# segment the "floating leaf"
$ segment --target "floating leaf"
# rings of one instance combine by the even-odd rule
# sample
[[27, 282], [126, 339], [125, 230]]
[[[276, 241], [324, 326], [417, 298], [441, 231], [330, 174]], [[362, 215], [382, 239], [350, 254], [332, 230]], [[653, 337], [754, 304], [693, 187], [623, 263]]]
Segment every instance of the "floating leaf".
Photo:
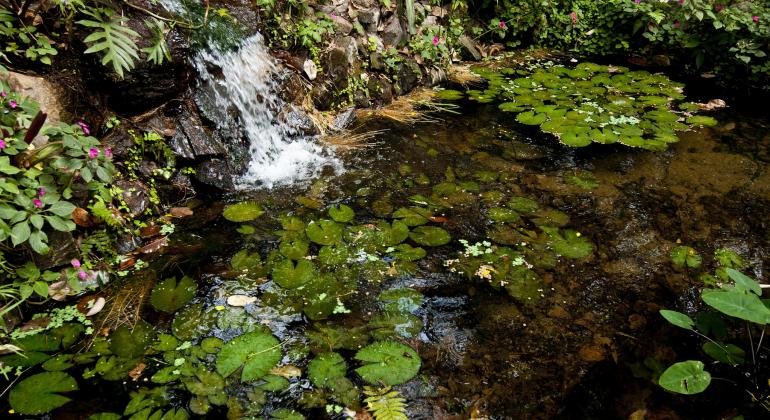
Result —
[[418, 207], [402, 207], [392, 214], [394, 218], [401, 219], [407, 226], [412, 227], [426, 224], [433, 215], [433, 213], [426, 209]]
[[510, 209], [502, 208], [492, 208], [487, 211], [487, 215], [490, 220], [501, 223], [512, 223], [518, 221], [520, 218], [519, 214], [515, 211]]
[[704, 370], [704, 364], [699, 361], [689, 360], [691, 361], [680, 362], [671, 366], [662, 373], [659, 379], [659, 385], [665, 389], [677, 393], [689, 395], [700, 393], [705, 390], [711, 382], [711, 377], [710, 373]]
[[9, 402], [11, 406], [18, 414], [27, 415], [38, 415], [47, 413], [67, 403], [71, 399], [58, 394], [78, 390], [78, 385], [73, 377], [63, 372], [44, 372], [28, 377], [17, 384], [9, 393]]
[[535, 200], [529, 198], [523, 197], [513, 197], [508, 201], [507, 206], [514, 210], [518, 212], [525, 213], [532, 213], [538, 210], [539, 206]]
[[282, 240], [279, 246], [279, 252], [284, 256], [292, 260], [298, 260], [302, 259], [307, 255], [309, 246], [309, 242], [302, 238], [297, 238], [295, 239], [286, 239]]
[[559, 255], [574, 259], [579, 259], [584, 258], [592, 254], [593, 250], [593, 245], [588, 239], [584, 237], [578, 232], [571, 230], [565, 230], [559, 234], [558, 228], [548, 227], [540, 227], [549, 237], [549, 242], [554, 252]]
[[432, 226], [419, 226], [412, 231], [409, 236], [412, 240], [421, 245], [428, 246], [441, 246], [451, 242], [451, 235], [444, 229]]
[[309, 239], [314, 242], [321, 245], [330, 245], [341, 241], [343, 229], [341, 225], [331, 220], [322, 220], [318, 221], [310, 222], [306, 228], [306, 233]]
[[353, 220], [355, 216], [354, 211], [348, 205], [341, 204], [330, 208], [328, 212], [330, 217], [335, 221], [341, 223], [347, 223]]
[[197, 283], [190, 277], [184, 276], [179, 282], [173, 277], [162, 281], [154, 287], [151, 294], [150, 301], [153, 307], [163, 312], [172, 313], [183, 307], [187, 303], [194, 297], [197, 290]]
[[322, 387], [328, 384], [332, 379], [344, 377], [347, 371], [347, 365], [344, 359], [338, 353], [328, 352], [317, 355], [308, 365], [308, 377], [315, 386]]
[[394, 247], [393, 257], [401, 261], [415, 261], [423, 258], [428, 254], [423, 248], [417, 247], [413, 247], [408, 244], [401, 244]]
[[262, 215], [264, 211], [258, 203], [254, 202], [243, 202], [226, 206], [223, 212], [223, 216], [228, 220], [232, 222], [237, 222], [237, 223], [250, 221], [255, 219]]
[[686, 119], [687, 124], [703, 126], [707, 126], [709, 127], [717, 125], [717, 120], [712, 117], [706, 116], [694, 115], [696, 116], [691, 116]]
[[110, 346], [110, 350], [117, 355], [129, 359], [141, 356], [149, 346], [155, 334], [155, 330], [146, 321], [140, 321], [135, 325], [133, 329], [129, 329], [125, 324], [119, 327], [109, 336]]
[[398, 288], [396, 289], [386, 290], [381, 293], [378, 299], [381, 303], [383, 308], [386, 312], [402, 312], [411, 313], [418, 309], [422, 304], [424, 296], [419, 292], [413, 289], [407, 288]]
[[235, 338], [224, 345], [217, 356], [216, 365], [217, 372], [224, 377], [228, 377], [242, 366], [241, 382], [252, 381], [258, 379], [266, 375], [281, 360], [280, 344], [276, 338], [269, 333], [257, 332], [250, 332]]
[[280, 262], [275, 265], [272, 272], [272, 278], [277, 284], [284, 288], [292, 289], [301, 286], [309, 281], [316, 275], [316, 271], [312, 262], [305, 259], [297, 261], [296, 266], [293, 261], [287, 259]]
[[356, 352], [355, 359], [365, 363], [355, 370], [363, 379], [372, 384], [398, 385], [407, 381], [416, 375], [419, 371], [421, 363], [419, 355], [411, 348], [403, 344], [391, 341], [378, 341]]

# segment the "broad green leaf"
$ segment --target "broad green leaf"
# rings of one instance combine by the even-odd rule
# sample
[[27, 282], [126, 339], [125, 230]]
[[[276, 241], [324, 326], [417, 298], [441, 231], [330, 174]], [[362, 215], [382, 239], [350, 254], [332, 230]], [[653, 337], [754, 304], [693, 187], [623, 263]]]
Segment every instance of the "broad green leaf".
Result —
[[451, 240], [450, 234], [445, 230], [441, 228], [432, 226], [418, 226], [409, 235], [410, 238], [419, 245], [435, 247], [433, 246], [440, 246], [448, 244]]
[[770, 310], [765, 306], [757, 295], [744, 293], [737, 290], [704, 290], [702, 294], [703, 301], [710, 306], [727, 315], [763, 325], [770, 323]]
[[312, 279], [317, 275], [315, 268], [312, 262], [305, 259], [300, 259], [295, 265], [293, 261], [288, 259], [280, 262], [275, 265], [272, 272], [272, 279], [281, 287], [289, 289], [293, 289], [302, 286]]
[[78, 390], [78, 385], [73, 377], [63, 372], [45, 372], [34, 375], [23, 380], [16, 385], [9, 393], [9, 402], [11, 406], [18, 414], [27, 415], [38, 415], [47, 413], [69, 402], [70, 398], [65, 397], [59, 394]]
[[758, 296], [762, 296], [762, 291], [759, 283], [755, 280], [745, 275], [739, 271], [732, 268], [727, 268], [726, 271], [730, 279], [734, 280], [736, 289], [743, 291], [750, 291]]
[[321, 387], [326, 386], [332, 380], [340, 377], [344, 377], [347, 371], [347, 365], [344, 359], [338, 353], [330, 352], [322, 353], [315, 357], [308, 365], [308, 377], [314, 385]]
[[734, 366], [745, 363], [745, 351], [739, 347], [732, 344], [722, 344], [721, 346], [712, 342], [706, 342], [702, 347], [703, 351], [712, 358], [720, 362]]
[[309, 223], [306, 228], [306, 233], [309, 239], [314, 242], [321, 245], [330, 245], [341, 241], [343, 230], [341, 225], [331, 220], [321, 220], [319, 221], [314, 221]]
[[177, 282], [175, 277], [169, 278], [162, 281], [153, 288], [150, 299], [150, 302], [155, 309], [169, 313], [173, 313], [180, 309], [194, 297], [197, 290], [197, 283], [190, 277], [185, 276]]
[[30, 236], [31, 232], [28, 222], [20, 222], [12, 227], [10, 237], [11, 235], [12, 244], [14, 247], [28, 240]]
[[281, 359], [280, 344], [276, 338], [269, 333], [257, 332], [250, 332], [235, 338], [224, 345], [217, 356], [216, 365], [217, 372], [227, 378], [242, 366], [241, 382], [253, 381], [266, 375]]
[[378, 341], [356, 352], [355, 359], [365, 363], [355, 371], [366, 381], [375, 385], [397, 385], [406, 382], [418, 373], [421, 365], [420, 357], [412, 348], [400, 343], [392, 341]]
[[668, 310], [660, 310], [659, 313], [670, 323], [681, 328], [689, 330], [693, 330], [695, 323], [688, 315], [676, 311]]
[[711, 381], [711, 377], [710, 373], [704, 370], [704, 364], [700, 361], [688, 361], [676, 363], [664, 371], [659, 378], [659, 385], [665, 389], [672, 392], [689, 395], [700, 393], [706, 389]]
[[223, 210], [223, 216], [229, 221], [238, 223], [251, 221], [262, 215], [264, 211], [258, 203], [254, 202], [243, 202], [240, 203], [229, 205]]
[[110, 346], [110, 350], [115, 354], [124, 358], [129, 359], [135, 358], [141, 356], [149, 348], [149, 344], [151, 343], [155, 333], [154, 329], [147, 322], [141, 321], [136, 324], [132, 330], [125, 325], [120, 326], [113, 332], [109, 335]]
[[76, 206], [66, 201], [58, 201], [49, 207], [47, 210], [59, 217], [70, 218], [73, 211], [75, 210]]
[[347, 223], [353, 220], [355, 216], [354, 211], [349, 206], [342, 204], [329, 208], [328, 212], [330, 217], [335, 221], [341, 223]]

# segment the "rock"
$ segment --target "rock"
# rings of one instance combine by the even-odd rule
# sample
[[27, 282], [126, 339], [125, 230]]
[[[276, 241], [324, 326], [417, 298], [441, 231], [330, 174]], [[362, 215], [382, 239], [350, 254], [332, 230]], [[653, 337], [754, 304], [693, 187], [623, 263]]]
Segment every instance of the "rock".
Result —
[[216, 137], [210, 135], [204, 130], [201, 120], [195, 115], [187, 114], [179, 119], [178, 131], [183, 132], [195, 157], [199, 157], [223, 155], [226, 149]]
[[655, 66], [667, 67], [671, 66], [671, 60], [668, 56], [664, 55], [654, 55], [651, 60], [652, 64], [657, 65]]
[[195, 179], [204, 184], [220, 189], [220, 190], [231, 191], [235, 189], [235, 175], [228, 164], [224, 159], [215, 158], [202, 162], [196, 166]]
[[332, 123], [331, 128], [335, 130], [341, 130], [346, 128], [350, 126], [355, 122], [356, 118], [355, 107], [351, 107], [338, 114]]
[[422, 78], [422, 73], [420, 67], [414, 59], [406, 58], [399, 66], [397, 73], [398, 77], [398, 81], [394, 86], [395, 93], [398, 95], [403, 95], [409, 92], [419, 84]]
[[605, 352], [601, 347], [595, 346], [582, 346], [579, 351], [578, 354], [581, 359], [587, 362], [597, 362], [605, 359]]
[[427, 28], [429, 27], [438, 25], [438, 18], [434, 16], [427, 16], [422, 22], [420, 25], [421, 28]]
[[102, 139], [102, 145], [106, 147], [110, 147], [112, 151], [114, 159], [118, 161], [123, 161], [128, 158], [129, 150], [134, 144], [133, 137], [128, 132], [128, 128], [125, 124], [121, 124], [114, 128], [105, 135]]
[[461, 50], [464, 59], [472, 59], [476, 61], [480, 61], [482, 59], [482, 55], [480, 49], [475, 41], [466, 35], [461, 35], [458, 39], [459, 44], [460, 42]]
[[304, 72], [311, 81], [316, 79], [318, 72], [317, 68], [314, 61], [309, 59], [306, 59], [303, 65], [303, 70]]
[[372, 70], [379, 71], [383, 71], [385, 68], [385, 64], [383, 60], [383, 55], [379, 52], [375, 51], [370, 54], [369, 57], [370, 64], [369, 67]]
[[381, 77], [375, 76], [370, 77], [367, 85], [371, 99], [377, 103], [377, 105], [386, 105], [393, 101], [393, 90], [392, 86], [385, 76], [383, 74]]
[[352, 23], [345, 19], [337, 15], [331, 17], [335, 24], [335, 34], [346, 35], [350, 34], [353, 29]]
[[146, 210], [149, 205], [149, 200], [148, 187], [140, 181], [118, 180], [113, 183], [122, 190], [122, 197], [132, 216], [136, 216], [141, 214]]
[[432, 6], [431, 9], [431, 15], [440, 18], [442, 18], [448, 15], [448, 11], [444, 8], [439, 6]]
[[397, 46], [407, 38], [404, 30], [398, 17], [395, 13], [385, 24], [381, 31], [380, 35], [385, 45], [393, 46]]
[[358, 10], [358, 21], [364, 26], [367, 31], [375, 31], [379, 23], [380, 17], [380, 12], [379, 7], [371, 7], [371, 8], [360, 10]]
[[313, 135], [318, 135], [321, 133], [320, 129], [308, 115], [300, 109], [290, 104], [287, 108], [282, 110], [278, 118], [294, 129], [299, 134], [312, 136]]
[[444, 82], [448, 80], [447, 74], [445, 69], [438, 67], [434, 67], [427, 69], [426, 74], [428, 80], [428, 86], [435, 86]]
[[119, 254], [128, 254], [138, 248], [142, 243], [140, 239], [129, 232], [118, 239], [116, 245], [116, 249]]
[[382, 40], [378, 35], [371, 33], [367, 33], [365, 37], [360, 37], [358, 43], [358, 47], [360, 54], [365, 56], [373, 51], [382, 52], [386, 49]]
[[356, 42], [354, 38], [350, 36], [344, 36], [346, 37], [339, 38], [334, 41], [335, 45], [340, 48], [344, 51], [345, 55], [348, 65], [352, 66], [356, 63], [357, 57], [357, 49]]
[[33, 253], [35, 263], [41, 271], [46, 269], [69, 265], [72, 260], [79, 258], [78, 247], [71, 233], [53, 230], [47, 233], [48, 237], [48, 245], [50, 250], [48, 254], [42, 255]]
[[192, 160], [196, 157], [188, 141], [186, 136], [182, 130], [177, 130], [176, 134], [168, 141], [168, 145], [176, 156], [185, 159]]
[[60, 101], [57, 87], [52, 83], [41, 77], [30, 76], [11, 71], [8, 74], [0, 76], [0, 80], [5, 82], [15, 91], [24, 96], [28, 97], [39, 103], [41, 111], [46, 112], [47, 116], [46, 122], [50, 124], [60, 122], [63, 109]]

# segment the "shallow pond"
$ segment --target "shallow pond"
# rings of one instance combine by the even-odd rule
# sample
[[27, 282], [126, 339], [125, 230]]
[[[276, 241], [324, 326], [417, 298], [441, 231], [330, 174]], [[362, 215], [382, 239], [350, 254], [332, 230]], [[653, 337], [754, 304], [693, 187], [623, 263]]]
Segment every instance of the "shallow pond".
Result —
[[[103, 324], [113, 335], [90, 346], [118, 356], [110, 361], [99, 353], [72, 371], [80, 386], [71, 403], [53, 413], [51, 418], [74, 418], [97, 412], [124, 413], [129, 402], [149, 413], [180, 406], [211, 418], [264, 416], [284, 419], [301, 412], [308, 418], [343, 418], [345, 406], [361, 412], [366, 383], [391, 383], [406, 401], [408, 418], [629, 418], [722, 417], [740, 412], [742, 391], [717, 382], [701, 397], [677, 397], [663, 391], [651, 380], [661, 367], [689, 356], [698, 342], [662, 323], [657, 310], [668, 307], [686, 311], [697, 307], [698, 274], [714, 268], [713, 250], [727, 247], [746, 259], [756, 278], [762, 279], [767, 262], [770, 186], [770, 120], [730, 110], [716, 114], [718, 126], [686, 132], [665, 152], [652, 152], [608, 144], [572, 149], [490, 105], [461, 102], [461, 113], [434, 113], [435, 121], [407, 125], [361, 114], [359, 132], [381, 130], [372, 140], [344, 153], [345, 174], [323, 176], [307, 185], [253, 192], [227, 201], [258, 203], [264, 213], [248, 207], [227, 221], [220, 216], [226, 203], [197, 203], [194, 215], [181, 221], [165, 254], [140, 276], [125, 281], [111, 299], [114, 309]], [[177, 295], [150, 292], [157, 279], [190, 277], [198, 287], [189, 303]], [[674, 269], [668, 253], [681, 243], [692, 247], [705, 257], [702, 270]], [[359, 349], [385, 342], [402, 344], [389, 350], [398, 354], [367, 371]], [[259, 350], [228, 367], [221, 361], [225, 343], [244, 335], [254, 339], [243, 346]], [[115, 328], [134, 322], [133, 314], [148, 320], [146, 339]], [[253, 358], [264, 359], [272, 359], [246, 373]], [[146, 390], [165, 385], [165, 395]], [[419, 374], [406, 374], [418, 364]]]

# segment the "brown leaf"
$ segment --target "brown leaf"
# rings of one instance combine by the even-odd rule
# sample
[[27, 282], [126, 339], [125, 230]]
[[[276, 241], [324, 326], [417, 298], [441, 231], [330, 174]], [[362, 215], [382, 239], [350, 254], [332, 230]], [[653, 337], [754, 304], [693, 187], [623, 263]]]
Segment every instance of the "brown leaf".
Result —
[[51, 298], [58, 301], [63, 301], [72, 291], [69, 285], [66, 279], [51, 283], [48, 288], [48, 293]]
[[193, 210], [187, 207], [172, 207], [169, 212], [173, 217], [180, 218], [191, 216], [193, 215]]
[[274, 367], [270, 372], [271, 374], [288, 378], [297, 377], [301, 377], [302, 373], [301, 369], [293, 365], [288, 365], [284, 366]]
[[72, 211], [71, 217], [75, 224], [82, 227], [90, 227], [94, 225], [94, 221], [88, 211], [79, 207]]
[[160, 234], [161, 227], [162, 226], [153, 224], [154, 225], [149, 225], [144, 227], [140, 229], [140, 237], [144, 239], [150, 238], [156, 236]]
[[430, 217], [429, 220], [436, 223], [444, 223], [448, 222], [448, 219], [446, 217], [438, 216], [432, 216], [434, 217]]
[[580, 349], [578, 354], [582, 360], [589, 362], [597, 362], [602, 360], [605, 358], [605, 354], [602, 348], [593, 346], [584, 346], [580, 348]]
[[155, 253], [159, 251], [166, 246], [167, 246], [168, 242], [167, 237], [162, 237], [162, 238], [155, 240], [144, 246], [138, 249], [135, 253], [148, 254]]
[[89, 295], [91, 296], [86, 296], [80, 299], [77, 305], [78, 311], [84, 314], [88, 317], [95, 315], [103, 309], [107, 301], [103, 297], [96, 295]]
[[227, 304], [231, 306], [240, 307], [246, 306], [254, 302], [258, 299], [255, 297], [243, 295], [232, 295], [227, 298]]
[[119, 266], [119, 270], [124, 270], [134, 265], [136, 261], [136, 259], [131, 257], [125, 257], [127, 258], [121, 260]]
[[27, 331], [45, 328], [49, 325], [51, 321], [51, 317], [39, 317], [41, 318], [36, 318], [29, 321], [23, 325], [19, 327], [19, 331]]
[[138, 381], [146, 367], [145, 363], [140, 362], [130, 371], [128, 372], [128, 376], [132, 378], [133, 381]]

